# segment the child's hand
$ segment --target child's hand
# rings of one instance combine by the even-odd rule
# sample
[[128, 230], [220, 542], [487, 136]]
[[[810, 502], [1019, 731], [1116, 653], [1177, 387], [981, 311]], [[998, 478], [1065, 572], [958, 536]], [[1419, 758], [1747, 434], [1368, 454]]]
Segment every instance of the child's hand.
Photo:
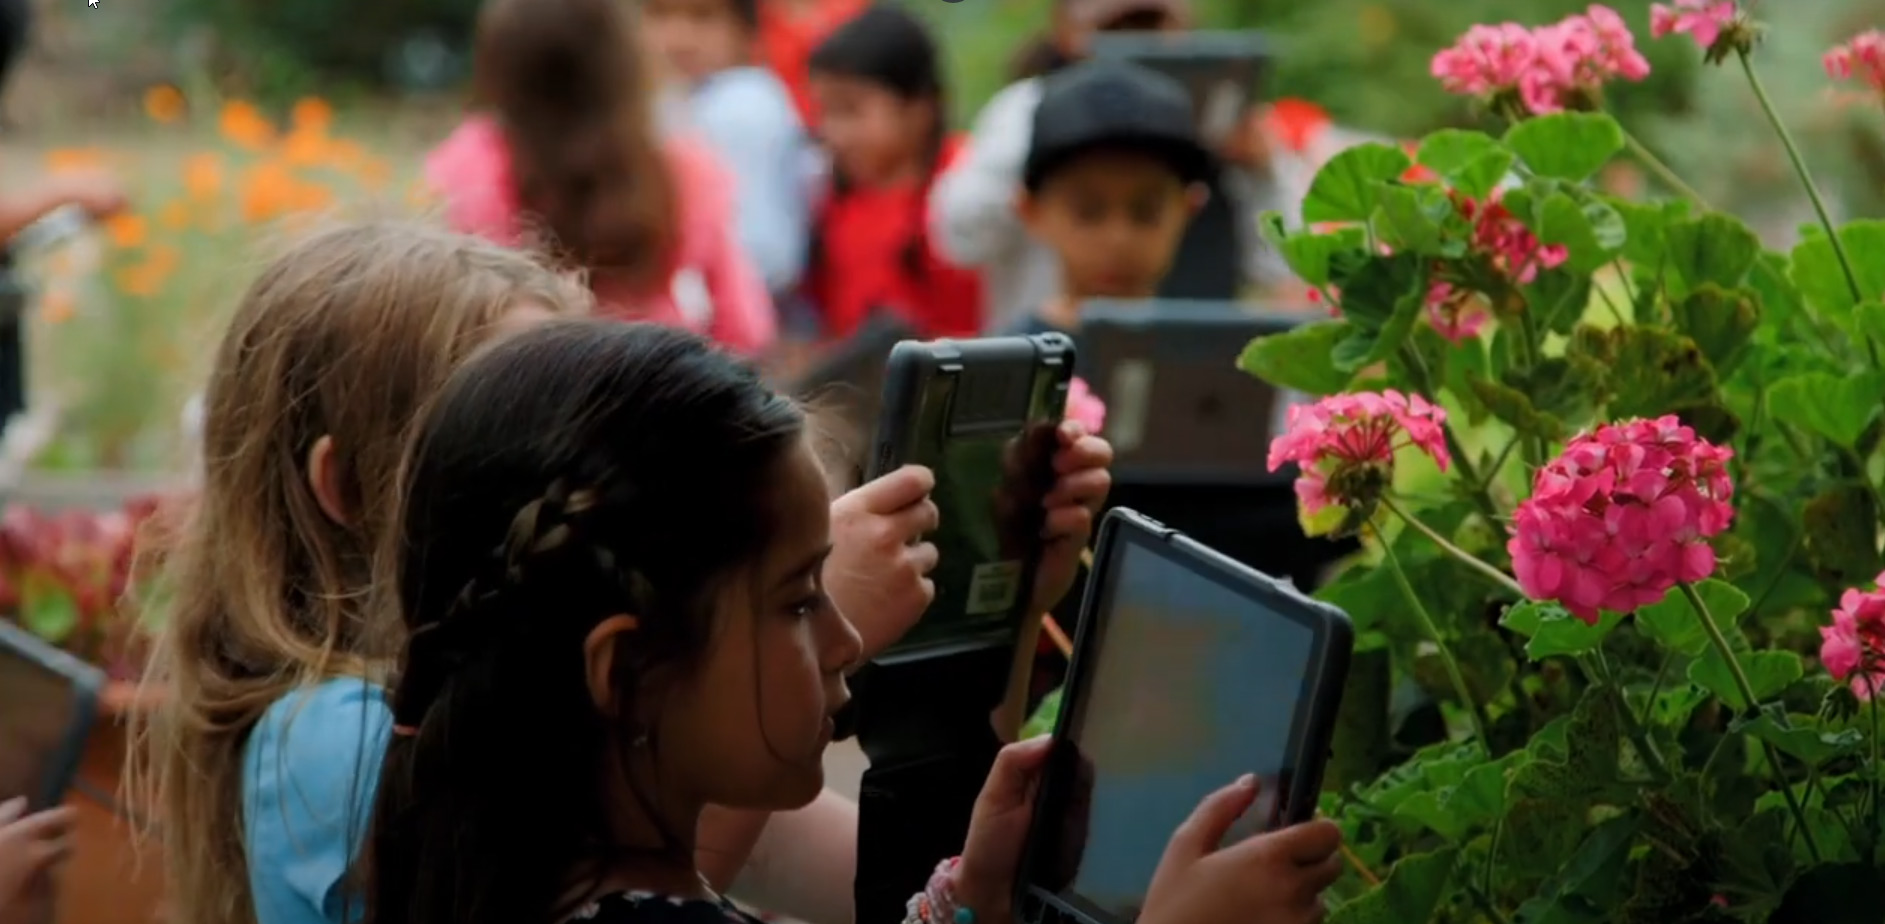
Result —
[[831, 506], [832, 551], [822, 571], [827, 594], [860, 633], [866, 660], [890, 646], [918, 622], [935, 595], [934, 583], [928, 576], [938, 563], [938, 549], [920, 537], [937, 529], [940, 513], [929, 496], [936, 482], [933, 473], [923, 466], [907, 465], [842, 495]]
[[41, 919], [51, 897], [52, 872], [70, 851], [70, 835], [74, 817], [71, 808], [61, 807], [24, 816], [26, 799], [17, 798], [0, 805], [0, 924], [22, 924]]
[[1056, 433], [1059, 445], [1052, 461], [1056, 481], [1043, 500], [1046, 511], [1043, 532], [1045, 543], [1035, 582], [1030, 613], [1042, 613], [1054, 609], [1071, 588], [1078, 573], [1080, 554], [1090, 539], [1094, 521], [1112, 486], [1109, 468], [1114, 456], [1109, 442], [1090, 433], [1077, 421], [1062, 421]]
[[975, 913], [976, 924], [1003, 924], [1011, 918], [1015, 882], [1033, 813], [1034, 801], [1050, 750], [1051, 739], [1044, 736], [1008, 745], [999, 752], [974, 806], [956, 880], [958, 901]]
[[1173, 834], [1150, 887], [1140, 920], [1144, 924], [1213, 924], [1234, 919], [1257, 924], [1316, 924], [1326, 915], [1321, 893], [1342, 874], [1341, 831], [1333, 822], [1318, 820], [1260, 835], [1218, 849], [1230, 828], [1254, 804], [1258, 787], [1253, 777], [1247, 777], [1210, 795]]
[[109, 173], [89, 171], [55, 174], [46, 181], [54, 186], [61, 200], [81, 206], [92, 218], [104, 218], [122, 211], [128, 203], [121, 184]]

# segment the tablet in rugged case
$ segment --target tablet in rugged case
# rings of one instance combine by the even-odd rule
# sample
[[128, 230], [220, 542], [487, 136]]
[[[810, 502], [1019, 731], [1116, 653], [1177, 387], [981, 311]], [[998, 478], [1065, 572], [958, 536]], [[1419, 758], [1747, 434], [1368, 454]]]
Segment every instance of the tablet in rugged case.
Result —
[[28, 796], [31, 811], [59, 805], [76, 775], [85, 744], [97, 716], [99, 698], [105, 679], [101, 671], [12, 623], [0, 619], [0, 801], [22, 795]]
[[1236, 357], [1253, 338], [1287, 331], [1313, 318], [1300, 312], [1266, 311], [1239, 302], [1156, 300], [1095, 300], [1082, 307], [1083, 366], [1087, 383], [1108, 407], [1106, 435], [1115, 448], [1114, 478], [1122, 484], [1244, 486], [1282, 483], [1295, 476], [1290, 472], [1270, 473], [1266, 467], [1271, 440], [1282, 432], [1289, 404], [1300, 399], [1240, 370]]
[[1049, 761], [1028, 839], [1017, 903], [1025, 923], [1130, 924], [1136, 917], [1169, 837], [1206, 795], [1248, 773], [1256, 774], [1262, 788], [1256, 804], [1230, 833], [1231, 841], [1313, 818], [1353, 645], [1353, 630], [1346, 615], [1135, 512], [1117, 508], [1104, 519]]
[[1222, 144], [1254, 101], [1272, 58], [1264, 35], [1253, 31], [1206, 31], [1174, 32], [1101, 32], [1091, 37], [1091, 55], [1097, 59], [1126, 60], [1166, 74], [1186, 86], [1198, 111], [1201, 137], [1212, 146]]
[[934, 499], [941, 511], [941, 529], [930, 539], [938, 546], [941, 561], [932, 575], [937, 595], [921, 622], [879, 661], [918, 651], [933, 653], [959, 646], [1012, 645], [1028, 599], [1041, 548], [1042, 500], [1052, 481], [1051, 460], [1058, 440], [1054, 432], [1065, 410], [1075, 357], [1072, 341], [1060, 333], [1023, 336], [899, 343], [891, 353], [872, 459], [865, 476], [872, 479], [906, 464], [922, 464], [936, 472]]

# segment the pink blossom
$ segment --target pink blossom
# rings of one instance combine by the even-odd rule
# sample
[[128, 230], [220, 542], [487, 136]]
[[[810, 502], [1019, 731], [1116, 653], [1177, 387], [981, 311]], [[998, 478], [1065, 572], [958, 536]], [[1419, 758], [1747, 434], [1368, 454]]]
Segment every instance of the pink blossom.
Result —
[[1722, 33], [1734, 20], [1738, 12], [1736, 0], [1673, 0], [1673, 4], [1652, 3], [1650, 12], [1651, 32], [1653, 38], [1661, 38], [1673, 34], [1688, 34], [1705, 51], [1713, 48]]
[[1085, 381], [1077, 376], [1071, 380], [1065, 414], [1065, 418], [1079, 423], [1090, 433], [1097, 434], [1102, 430], [1106, 415], [1106, 406], [1103, 400], [1093, 394]]
[[1612, 80], [1640, 81], [1649, 74], [1648, 62], [1636, 49], [1633, 35], [1619, 14], [1607, 6], [1592, 5], [1582, 14], [1575, 14], [1553, 24], [1528, 29], [1516, 23], [1472, 27], [1452, 46], [1434, 55], [1429, 71], [1451, 93], [1482, 97], [1512, 95], [1533, 115], [1562, 111], [1575, 99], [1592, 95]]
[[1568, 249], [1562, 244], [1544, 245], [1501, 201], [1502, 191], [1495, 189], [1485, 202], [1480, 202], [1469, 197], [1454, 195], [1455, 207], [1462, 216], [1473, 222], [1472, 250], [1489, 258], [1493, 266], [1515, 283], [1526, 284], [1534, 281], [1539, 270], [1561, 266], [1568, 258]]
[[1444, 432], [1445, 411], [1418, 395], [1407, 396], [1395, 390], [1331, 395], [1309, 405], [1290, 406], [1286, 432], [1272, 441], [1267, 466], [1272, 473], [1293, 462], [1302, 469], [1294, 487], [1306, 513], [1313, 515], [1333, 504], [1352, 506], [1367, 503], [1391, 480], [1395, 452], [1409, 446], [1417, 447], [1445, 470], [1450, 462]]
[[1832, 611], [1833, 625], [1819, 628], [1822, 638], [1820, 659], [1830, 674], [1836, 679], [1848, 682], [1855, 695], [1862, 700], [1871, 700], [1875, 691], [1885, 690], [1885, 590], [1878, 589], [1885, 577], [1883, 572], [1874, 581], [1874, 590], [1847, 589], [1842, 596], [1839, 607]]
[[1829, 76], [1836, 80], [1850, 80], [1856, 77], [1876, 92], [1885, 93], [1885, 34], [1876, 29], [1854, 36], [1847, 44], [1836, 46], [1828, 51], [1823, 59], [1823, 64]]
[[1452, 343], [1459, 344], [1478, 335], [1490, 319], [1484, 295], [1456, 287], [1450, 283], [1442, 281], [1431, 283], [1425, 303], [1429, 322], [1435, 331]]
[[1660, 600], [1678, 582], [1697, 582], [1713, 573], [1716, 560], [1708, 539], [1726, 530], [1732, 519], [1732, 484], [1725, 469], [1733, 451], [1699, 438], [1673, 415], [1606, 425], [1571, 440], [1560, 456], [1537, 471], [1531, 496], [1516, 509], [1508, 548], [1520, 586], [1535, 599], [1557, 601], [1578, 618], [1595, 624], [1600, 610], [1627, 613]]

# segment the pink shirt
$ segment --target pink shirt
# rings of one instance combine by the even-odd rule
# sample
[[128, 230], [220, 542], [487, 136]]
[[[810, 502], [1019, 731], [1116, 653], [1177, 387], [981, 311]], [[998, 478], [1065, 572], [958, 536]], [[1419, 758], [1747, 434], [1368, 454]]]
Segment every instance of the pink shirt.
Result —
[[[666, 290], [652, 293], [600, 289], [595, 293], [605, 315], [681, 326], [705, 334], [736, 353], [754, 357], [769, 348], [777, 337], [777, 319], [771, 299], [757, 270], [738, 245], [732, 219], [731, 180], [705, 147], [685, 139], [671, 138], [664, 145], [673, 175], [680, 222], [677, 259]], [[424, 170], [428, 184], [447, 200], [446, 218], [453, 228], [511, 246], [522, 238], [521, 204], [513, 176], [509, 149], [496, 123], [487, 116], [470, 117], [427, 157]]]

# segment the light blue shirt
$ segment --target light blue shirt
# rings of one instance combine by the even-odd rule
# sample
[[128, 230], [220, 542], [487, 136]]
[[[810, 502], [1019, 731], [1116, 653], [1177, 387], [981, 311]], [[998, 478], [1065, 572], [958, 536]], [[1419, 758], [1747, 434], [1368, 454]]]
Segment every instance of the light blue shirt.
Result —
[[701, 83], [691, 95], [687, 124], [707, 143], [733, 175], [737, 233], [742, 246], [760, 272], [769, 290], [776, 295], [792, 290], [800, 281], [806, 261], [811, 219], [811, 184], [807, 175], [812, 151], [787, 89], [767, 68], [745, 66], [718, 72]]
[[242, 791], [248, 871], [259, 924], [350, 924], [363, 916], [363, 896], [349, 893], [348, 868], [368, 828], [382, 760], [391, 729], [392, 715], [381, 688], [361, 679], [335, 679], [284, 697], [265, 710], [244, 750]]

